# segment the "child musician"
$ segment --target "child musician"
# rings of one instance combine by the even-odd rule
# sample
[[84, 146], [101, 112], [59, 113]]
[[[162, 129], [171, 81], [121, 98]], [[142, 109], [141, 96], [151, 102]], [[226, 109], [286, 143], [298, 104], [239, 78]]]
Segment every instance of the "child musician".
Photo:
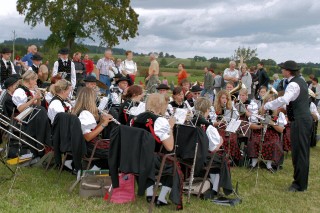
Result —
[[[269, 112], [271, 116], [271, 120], [270, 122], [266, 120], [267, 123], [253, 123], [250, 127], [252, 130], [251, 140], [248, 143], [248, 153], [250, 158], [252, 158], [252, 162], [250, 168], [252, 169], [256, 167], [258, 162], [258, 156], [260, 151], [262, 155], [263, 160], [266, 160], [266, 164], [267, 168], [271, 173], [275, 172], [272, 167], [272, 162], [278, 167], [283, 155], [283, 146], [279, 135], [284, 131], [284, 127], [287, 123], [285, 115], [277, 110]], [[268, 92], [263, 98], [263, 105], [270, 101], [275, 100], [275, 95]], [[263, 131], [266, 131], [264, 136], [264, 140], [262, 145], [262, 149], [260, 150], [260, 144], [262, 143]]]
[[[219, 133], [223, 139], [223, 146], [227, 153], [231, 156], [233, 160], [240, 160], [241, 154], [240, 156], [240, 151], [239, 147], [237, 143], [237, 134], [235, 133], [230, 133], [225, 131], [227, 123], [228, 122], [232, 119], [237, 119], [239, 116], [237, 109], [233, 107], [233, 103], [230, 96], [229, 92], [225, 90], [221, 90], [217, 95], [215, 100], [214, 103], [214, 109], [216, 116], [216, 120], [213, 120], [214, 124], [214, 126], [218, 128]], [[224, 116], [224, 122], [222, 119]], [[230, 139], [230, 143], [229, 145], [229, 141]]]

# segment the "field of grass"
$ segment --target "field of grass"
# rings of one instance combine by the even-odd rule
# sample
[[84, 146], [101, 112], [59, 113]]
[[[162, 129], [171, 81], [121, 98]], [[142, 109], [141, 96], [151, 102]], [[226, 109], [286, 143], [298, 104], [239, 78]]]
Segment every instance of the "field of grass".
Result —
[[[239, 193], [242, 198], [242, 204], [232, 207], [219, 206], [208, 201], [198, 200], [192, 196], [190, 204], [186, 204], [186, 197], [184, 197], [184, 208], [183, 212], [300, 212], [320, 212], [320, 206], [319, 202], [320, 194], [319, 158], [320, 154], [320, 147], [311, 148], [311, 157], [309, 183], [309, 187], [308, 191], [301, 193], [292, 193], [285, 191], [292, 180], [292, 167], [290, 153], [285, 160], [284, 169], [274, 174], [269, 173], [265, 170], [259, 170], [258, 186], [255, 186], [256, 177], [256, 173], [249, 173], [246, 168], [231, 168], [233, 183], [239, 182]], [[22, 168], [22, 172], [18, 176], [10, 194], [7, 194], [11, 184], [11, 180], [5, 181], [0, 183], [0, 212], [55, 212], [53, 213], [65, 212], [147, 212], [147, 204], [144, 197], [138, 197], [134, 203], [119, 205], [106, 203], [103, 199], [98, 198], [86, 200], [82, 199], [78, 196], [78, 189], [71, 194], [66, 191], [76, 178], [67, 172], [63, 172], [59, 180], [57, 170], [51, 170], [47, 173], [41, 168]], [[162, 208], [155, 208], [155, 212], [168, 212], [174, 210], [174, 205], [170, 205]], [[0, 163], [0, 176], [8, 176], [9, 172]]]

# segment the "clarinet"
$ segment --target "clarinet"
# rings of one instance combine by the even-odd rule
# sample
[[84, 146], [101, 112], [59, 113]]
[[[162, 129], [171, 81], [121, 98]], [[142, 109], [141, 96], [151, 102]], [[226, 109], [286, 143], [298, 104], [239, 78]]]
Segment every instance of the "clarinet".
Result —
[[[120, 125], [122, 124], [114, 118], [112, 118], [111, 121], [113, 121], [115, 124]], [[99, 110], [100, 113], [104, 115], [107, 115], [107, 113], [102, 110]]]

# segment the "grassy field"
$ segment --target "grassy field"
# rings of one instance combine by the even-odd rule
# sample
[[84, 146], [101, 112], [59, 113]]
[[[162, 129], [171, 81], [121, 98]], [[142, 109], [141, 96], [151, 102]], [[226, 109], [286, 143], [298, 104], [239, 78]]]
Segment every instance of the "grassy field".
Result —
[[[307, 192], [299, 193], [290, 193], [285, 190], [292, 181], [292, 167], [290, 153], [285, 160], [284, 169], [274, 174], [271, 174], [264, 170], [260, 170], [257, 187], [255, 185], [256, 177], [256, 173], [249, 173], [247, 169], [243, 168], [232, 168], [232, 177], [234, 184], [239, 181], [239, 193], [242, 198], [242, 204], [232, 207], [217, 206], [209, 201], [198, 200], [192, 196], [190, 204], [184, 204], [184, 212], [300, 212], [320, 212], [320, 206], [319, 202], [320, 194], [319, 158], [320, 154], [320, 146], [311, 149], [311, 162], [309, 182], [309, 188]], [[99, 198], [91, 199], [81, 199], [78, 195], [78, 189], [71, 194], [67, 194], [67, 189], [73, 182], [76, 177], [64, 171], [59, 179], [57, 170], [51, 170], [47, 173], [41, 168], [23, 168], [14, 185], [12, 192], [7, 194], [12, 181], [5, 181], [0, 183], [0, 212], [106, 212], [147, 212], [147, 204], [144, 197], [138, 197], [134, 203], [120, 205], [110, 204]], [[174, 204], [167, 207], [161, 208], [156, 208], [154, 212], [168, 212], [174, 209]], [[0, 176], [4, 176], [9, 175], [8, 171], [0, 163]], [[268, 179], [267, 181], [262, 175]]]

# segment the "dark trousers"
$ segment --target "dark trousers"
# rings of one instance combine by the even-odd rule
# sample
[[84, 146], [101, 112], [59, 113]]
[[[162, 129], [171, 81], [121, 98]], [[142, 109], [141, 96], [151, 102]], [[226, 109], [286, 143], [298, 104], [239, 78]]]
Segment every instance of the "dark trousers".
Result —
[[294, 176], [293, 174], [294, 180], [292, 186], [301, 191], [306, 190], [308, 186], [309, 165], [310, 151], [311, 134], [312, 128], [312, 116], [308, 116], [304, 118], [295, 119], [295, 121], [291, 122], [291, 134], [290, 132], [292, 151], [292, 161], [294, 169]]

